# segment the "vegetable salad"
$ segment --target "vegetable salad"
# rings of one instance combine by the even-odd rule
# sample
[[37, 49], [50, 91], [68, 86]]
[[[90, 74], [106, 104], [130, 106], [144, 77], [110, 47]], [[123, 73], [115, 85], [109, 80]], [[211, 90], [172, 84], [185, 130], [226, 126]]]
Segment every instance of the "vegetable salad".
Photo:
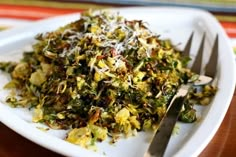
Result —
[[[116, 13], [112, 13], [104, 11], [89, 11], [81, 14], [80, 19], [64, 26], [54, 31], [36, 35], [37, 42], [33, 46], [33, 52], [24, 52], [23, 57], [19, 63], [5, 62], [0, 64], [1, 69], [11, 74], [12, 80], [4, 87], [9, 89], [16, 90], [8, 96], [6, 101], [13, 107], [27, 107], [34, 110], [33, 121], [43, 123], [54, 129], [67, 129], [69, 130], [66, 140], [72, 143], [78, 144], [85, 147], [96, 142], [105, 140], [108, 136], [112, 137], [114, 143], [121, 134], [127, 137], [134, 135], [139, 131], [153, 130], [157, 129], [160, 122], [165, 113], [169, 103], [180, 85], [189, 81], [197, 76], [186, 67], [189, 58], [182, 56], [180, 51], [176, 50], [169, 40], [161, 40], [158, 35], [148, 29], [147, 24], [140, 20], [128, 20]], [[192, 122], [196, 120], [195, 110], [192, 107], [191, 103], [185, 103], [185, 109], [182, 113], [181, 120], [188, 122]], [[208, 93], [215, 93], [215, 89], [207, 88]], [[206, 97], [214, 95], [215, 94], [211, 94]]]

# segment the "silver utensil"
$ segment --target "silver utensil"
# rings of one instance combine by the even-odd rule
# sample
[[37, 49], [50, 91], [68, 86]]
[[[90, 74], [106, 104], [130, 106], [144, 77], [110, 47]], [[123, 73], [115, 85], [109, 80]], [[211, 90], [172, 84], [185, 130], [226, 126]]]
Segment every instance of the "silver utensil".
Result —
[[[207, 84], [211, 82], [215, 76], [217, 68], [218, 52], [218, 35], [217, 35], [214, 42], [210, 58], [205, 68], [205, 75], [200, 75], [199, 79], [197, 82], [190, 83], [181, 85], [176, 94], [173, 98], [169, 106], [168, 106], [166, 114], [161, 121], [160, 126], [158, 130], [154, 136], [150, 145], [147, 151], [144, 156], [145, 157], [162, 157], [164, 154], [174, 127], [178, 118], [179, 114], [181, 110], [186, 96], [190, 88], [194, 85], [202, 85]], [[205, 36], [205, 32], [202, 38], [201, 43], [194, 62], [191, 68], [192, 71], [198, 74], [200, 74], [201, 70], [202, 62], [202, 58], [204, 46]], [[183, 52], [184, 55], [189, 56], [192, 43], [193, 33], [192, 33], [187, 43]]]

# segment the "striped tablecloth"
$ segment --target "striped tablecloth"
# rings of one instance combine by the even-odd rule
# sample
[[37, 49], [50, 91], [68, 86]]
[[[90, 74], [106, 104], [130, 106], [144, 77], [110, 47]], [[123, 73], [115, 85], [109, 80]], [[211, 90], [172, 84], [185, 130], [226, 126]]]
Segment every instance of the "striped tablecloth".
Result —
[[0, 30], [3, 30], [7, 28], [20, 27], [28, 24], [34, 21], [51, 17], [59, 15], [68, 14], [76, 12], [81, 12], [88, 9], [97, 9], [113, 7], [138, 6], [136, 5], [152, 5], [161, 6], [165, 5], [170, 6], [175, 6], [192, 7], [206, 9], [212, 12], [215, 16], [220, 22], [228, 35], [232, 40], [232, 44], [236, 54], [236, 0], [200, 0], [192, 0], [191, 2], [186, 0], [178, 0], [171, 3], [169, 0], [164, 1], [162, 0], [116, 0], [112, 1], [104, 0], [90, 0], [90, 2], [87, 0], [72, 0], [68, 1], [64, 0], [20, 0], [0, 0]]

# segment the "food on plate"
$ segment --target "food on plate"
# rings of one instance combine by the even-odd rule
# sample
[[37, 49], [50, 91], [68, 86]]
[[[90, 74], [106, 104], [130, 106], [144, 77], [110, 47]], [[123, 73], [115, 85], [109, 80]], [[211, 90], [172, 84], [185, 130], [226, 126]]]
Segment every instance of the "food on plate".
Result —
[[[34, 110], [33, 121], [43, 123], [54, 129], [68, 129], [67, 141], [86, 147], [98, 141], [103, 141], [109, 136], [113, 138], [114, 143], [119, 135], [124, 135], [127, 137], [134, 135], [139, 131], [154, 130], [158, 127], [160, 121], [164, 115], [169, 103], [181, 84], [186, 83], [190, 80], [197, 79], [196, 75], [187, 68], [189, 57], [183, 57], [180, 52], [173, 46], [169, 40], [161, 40], [158, 35], [149, 30], [146, 23], [140, 20], [128, 20], [116, 13], [112, 13], [105, 11], [89, 11], [81, 14], [80, 19], [57, 29], [58, 30], [36, 35], [37, 42], [33, 45], [33, 51], [29, 52], [24, 52], [23, 57], [18, 63], [12, 62], [1, 62], [0, 68], [10, 74], [11, 78], [10, 82], [4, 87], [12, 90], [11, 94], [7, 97], [6, 102], [15, 107], [26, 107]], [[187, 100], [180, 119], [186, 122], [192, 122], [196, 120], [196, 112], [193, 108], [193, 101]], [[202, 92], [207, 91], [208, 95], [195, 95], [189, 98], [197, 97], [199, 101], [213, 96], [215, 92], [215, 88], [208, 86]], [[204, 104], [210, 102], [205, 99]]]

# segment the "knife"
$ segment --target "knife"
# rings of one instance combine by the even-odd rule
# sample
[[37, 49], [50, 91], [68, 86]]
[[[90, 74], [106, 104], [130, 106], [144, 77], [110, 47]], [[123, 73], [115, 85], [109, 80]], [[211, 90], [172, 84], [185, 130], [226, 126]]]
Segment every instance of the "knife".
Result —
[[151, 143], [147, 151], [144, 156], [145, 157], [161, 157], [163, 156], [165, 151], [171, 135], [174, 127], [178, 118], [179, 114], [181, 110], [186, 96], [191, 86], [192, 85], [188, 84], [186, 85], [181, 85], [177, 93], [172, 100], [167, 110], [167, 112], [166, 114], [161, 121], [160, 126], [153, 138]]

